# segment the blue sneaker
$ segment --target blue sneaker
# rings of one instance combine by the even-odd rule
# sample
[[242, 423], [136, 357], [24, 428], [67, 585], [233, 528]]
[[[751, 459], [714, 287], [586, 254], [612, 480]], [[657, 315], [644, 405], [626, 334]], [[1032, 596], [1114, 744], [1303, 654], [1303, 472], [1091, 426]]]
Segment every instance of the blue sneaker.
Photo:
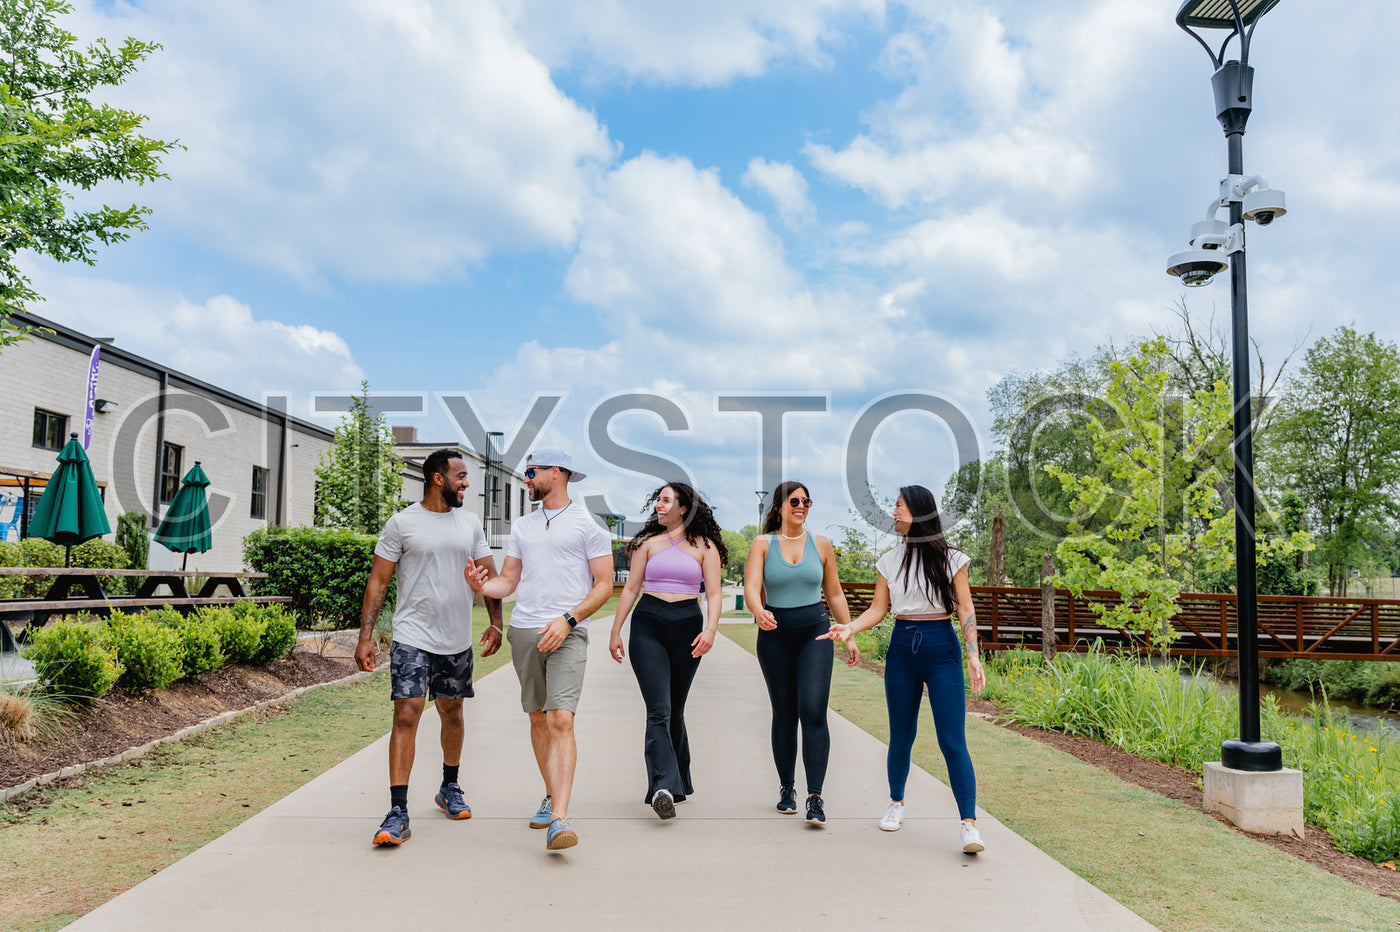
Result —
[[472, 814], [470, 808], [464, 800], [460, 786], [456, 782], [441, 785], [434, 802], [452, 819], [470, 819]]
[[575, 846], [578, 840], [577, 834], [571, 828], [567, 820], [560, 818], [555, 818], [550, 823], [548, 827], [546, 846], [548, 850], [559, 850]]
[[389, 811], [377, 831], [373, 841], [373, 845], [400, 845], [411, 837], [408, 815], [404, 809], [398, 806], [393, 806]]
[[532, 816], [529, 823], [529, 827], [533, 829], [548, 829], [553, 819], [552, 812], [552, 797], [548, 795], [543, 798], [536, 814]]

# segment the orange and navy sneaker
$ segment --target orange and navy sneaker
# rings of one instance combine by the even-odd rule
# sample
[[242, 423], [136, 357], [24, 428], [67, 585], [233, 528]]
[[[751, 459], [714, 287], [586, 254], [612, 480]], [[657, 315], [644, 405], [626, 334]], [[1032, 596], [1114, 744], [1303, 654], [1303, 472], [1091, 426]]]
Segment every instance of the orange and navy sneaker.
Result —
[[472, 814], [469, 806], [464, 800], [460, 786], [456, 782], [443, 784], [440, 788], [435, 798], [435, 803], [452, 819], [470, 819]]
[[373, 845], [400, 845], [411, 837], [408, 813], [401, 807], [396, 805], [391, 808], [378, 829], [373, 840]]

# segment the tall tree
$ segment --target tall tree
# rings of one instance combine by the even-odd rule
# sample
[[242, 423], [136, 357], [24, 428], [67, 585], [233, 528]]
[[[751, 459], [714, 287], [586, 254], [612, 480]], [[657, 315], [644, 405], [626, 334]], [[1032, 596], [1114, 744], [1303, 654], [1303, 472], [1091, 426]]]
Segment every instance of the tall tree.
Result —
[[[1235, 526], [1231, 503], [1223, 493], [1230, 467], [1232, 397], [1229, 385], [1221, 379], [1182, 398], [1172, 387], [1174, 362], [1166, 339], [1159, 337], [1141, 342], [1135, 352], [1112, 364], [1106, 400], [1117, 416], [1092, 422], [1096, 470], [1083, 474], [1053, 466], [1048, 469], [1074, 499], [1077, 518], [1071, 535], [1057, 547], [1058, 583], [1079, 594], [1088, 589], [1110, 589], [1122, 594], [1118, 604], [1095, 604], [1095, 611], [1122, 627], [1139, 631], [1164, 650], [1175, 636], [1169, 620], [1176, 614], [1176, 595], [1233, 565]], [[1257, 550], [1258, 562], [1264, 566], [1311, 547], [1306, 531], [1260, 537]], [[1259, 524], [1277, 527], [1277, 518], [1264, 511]], [[1106, 513], [1114, 517], [1107, 526], [1093, 526]]]
[[[136, 205], [79, 210], [71, 208], [75, 190], [89, 190], [100, 183], [112, 181], [144, 183], [167, 176], [159, 169], [160, 158], [177, 144], [140, 135], [145, 116], [92, 100], [95, 91], [122, 84], [159, 45], [127, 37], [115, 51], [101, 38], [85, 48], [75, 46], [76, 37], [59, 26], [56, 19], [73, 11], [68, 0], [0, 0], [0, 303], [6, 312], [41, 299], [14, 260], [25, 249], [59, 260], [95, 264], [97, 247], [126, 240], [131, 230], [145, 230], [150, 208]], [[0, 315], [0, 348], [24, 338], [25, 329], [8, 325]]]
[[323, 456], [315, 471], [317, 479], [316, 502], [319, 523], [332, 527], [344, 528], [367, 534], [378, 534], [390, 516], [405, 504], [401, 499], [404, 462], [393, 450], [393, 441], [382, 414], [375, 415], [371, 412], [367, 382], [362, 382], [362, 392], [352, 398], [350, 409], [336, 430], [332, 445]]
[[1395, 344], [1344, 326], [1316, 342], [1305, 354], [1303, 366], [1292, 380], [1275, 436], [1281, 471], [1311, 511], [1321, 538], [1316, 559], [1326, 566], [1329, 589], [1336, 595], [1346, 595], [1350, 567], [1367, 561], [1372, 546], [1387, 537], [1389, 521], [1400, 516], [1400, 353]]

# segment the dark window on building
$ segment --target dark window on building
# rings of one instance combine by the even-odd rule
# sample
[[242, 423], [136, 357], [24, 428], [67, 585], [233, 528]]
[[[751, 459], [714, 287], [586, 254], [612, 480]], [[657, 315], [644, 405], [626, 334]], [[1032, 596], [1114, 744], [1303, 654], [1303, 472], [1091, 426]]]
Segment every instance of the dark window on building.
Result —
[[166, 443], [162, 446], [160, 469], [160, 504], [167, 504], [172, 501], [180, 485], [183, 448], [177, 445]]
[[252, 466], [252, 473], [250, 517], [262, 519], [266, 517], [266, 496], [268, 469], [256, 466]]
[[57, 451], [62, 449], [67, 439], [67, 431], [68, 417], [36, 408], [34, 416], [33, 439], [33, 446]]
[[519, 494], [519, 514], [523, 516], [526, 512], [526, 490], [521, 487]]
[[505, 512], [504, 517], [508, 523], [511, 519], [511, 491], [512, 493], [511, 483], [507, 480], [504, 500]]

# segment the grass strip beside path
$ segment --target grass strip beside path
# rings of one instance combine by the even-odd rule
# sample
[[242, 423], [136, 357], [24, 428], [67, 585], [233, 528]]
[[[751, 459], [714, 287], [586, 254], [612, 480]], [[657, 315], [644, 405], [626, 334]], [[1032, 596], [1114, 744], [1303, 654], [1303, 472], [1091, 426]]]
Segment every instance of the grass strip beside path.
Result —
[[[313, 689], [273, 715], [250, 716], [183, 742], [165, 745], [134, 764], [100, 769], [0, 804], [0, 890], [4, 891], [0, 925], [7, 932], [34, 932], [58, 929], [231, 829], [388, 733], [391, 722], [388, 673], [385, 667], [355, 685]], [[509, 660], [509, 645], [490, 658], [476, 657], [476, 677], [483, 677]], [[477, 607], [474, 617], [475, 640], [486, 624], [485, 610]]]
[[[976, 718], [967, 719], [967, 738], [977, 775], [979, 805], [1030, 842], [1165, 932], [1196, 930], [1320, 930], [1400, 927], [1400, 903], [1371, 893], [1228, 828], [1201, 811], [1142, 789], [1040, 742]], [[882, 741], [888, 742], [888, 720], [882, 680], [876, 673], [834, 662], [830, 708]], [[946, 769], [936, 744], [932, 716], [924, 703], [912, 761], [946, 784]], [[720, 631], [753, 653], [758, 632], [754, 626], [725, 625]], [[920, 801], [909, 800], [912, 811]]]

